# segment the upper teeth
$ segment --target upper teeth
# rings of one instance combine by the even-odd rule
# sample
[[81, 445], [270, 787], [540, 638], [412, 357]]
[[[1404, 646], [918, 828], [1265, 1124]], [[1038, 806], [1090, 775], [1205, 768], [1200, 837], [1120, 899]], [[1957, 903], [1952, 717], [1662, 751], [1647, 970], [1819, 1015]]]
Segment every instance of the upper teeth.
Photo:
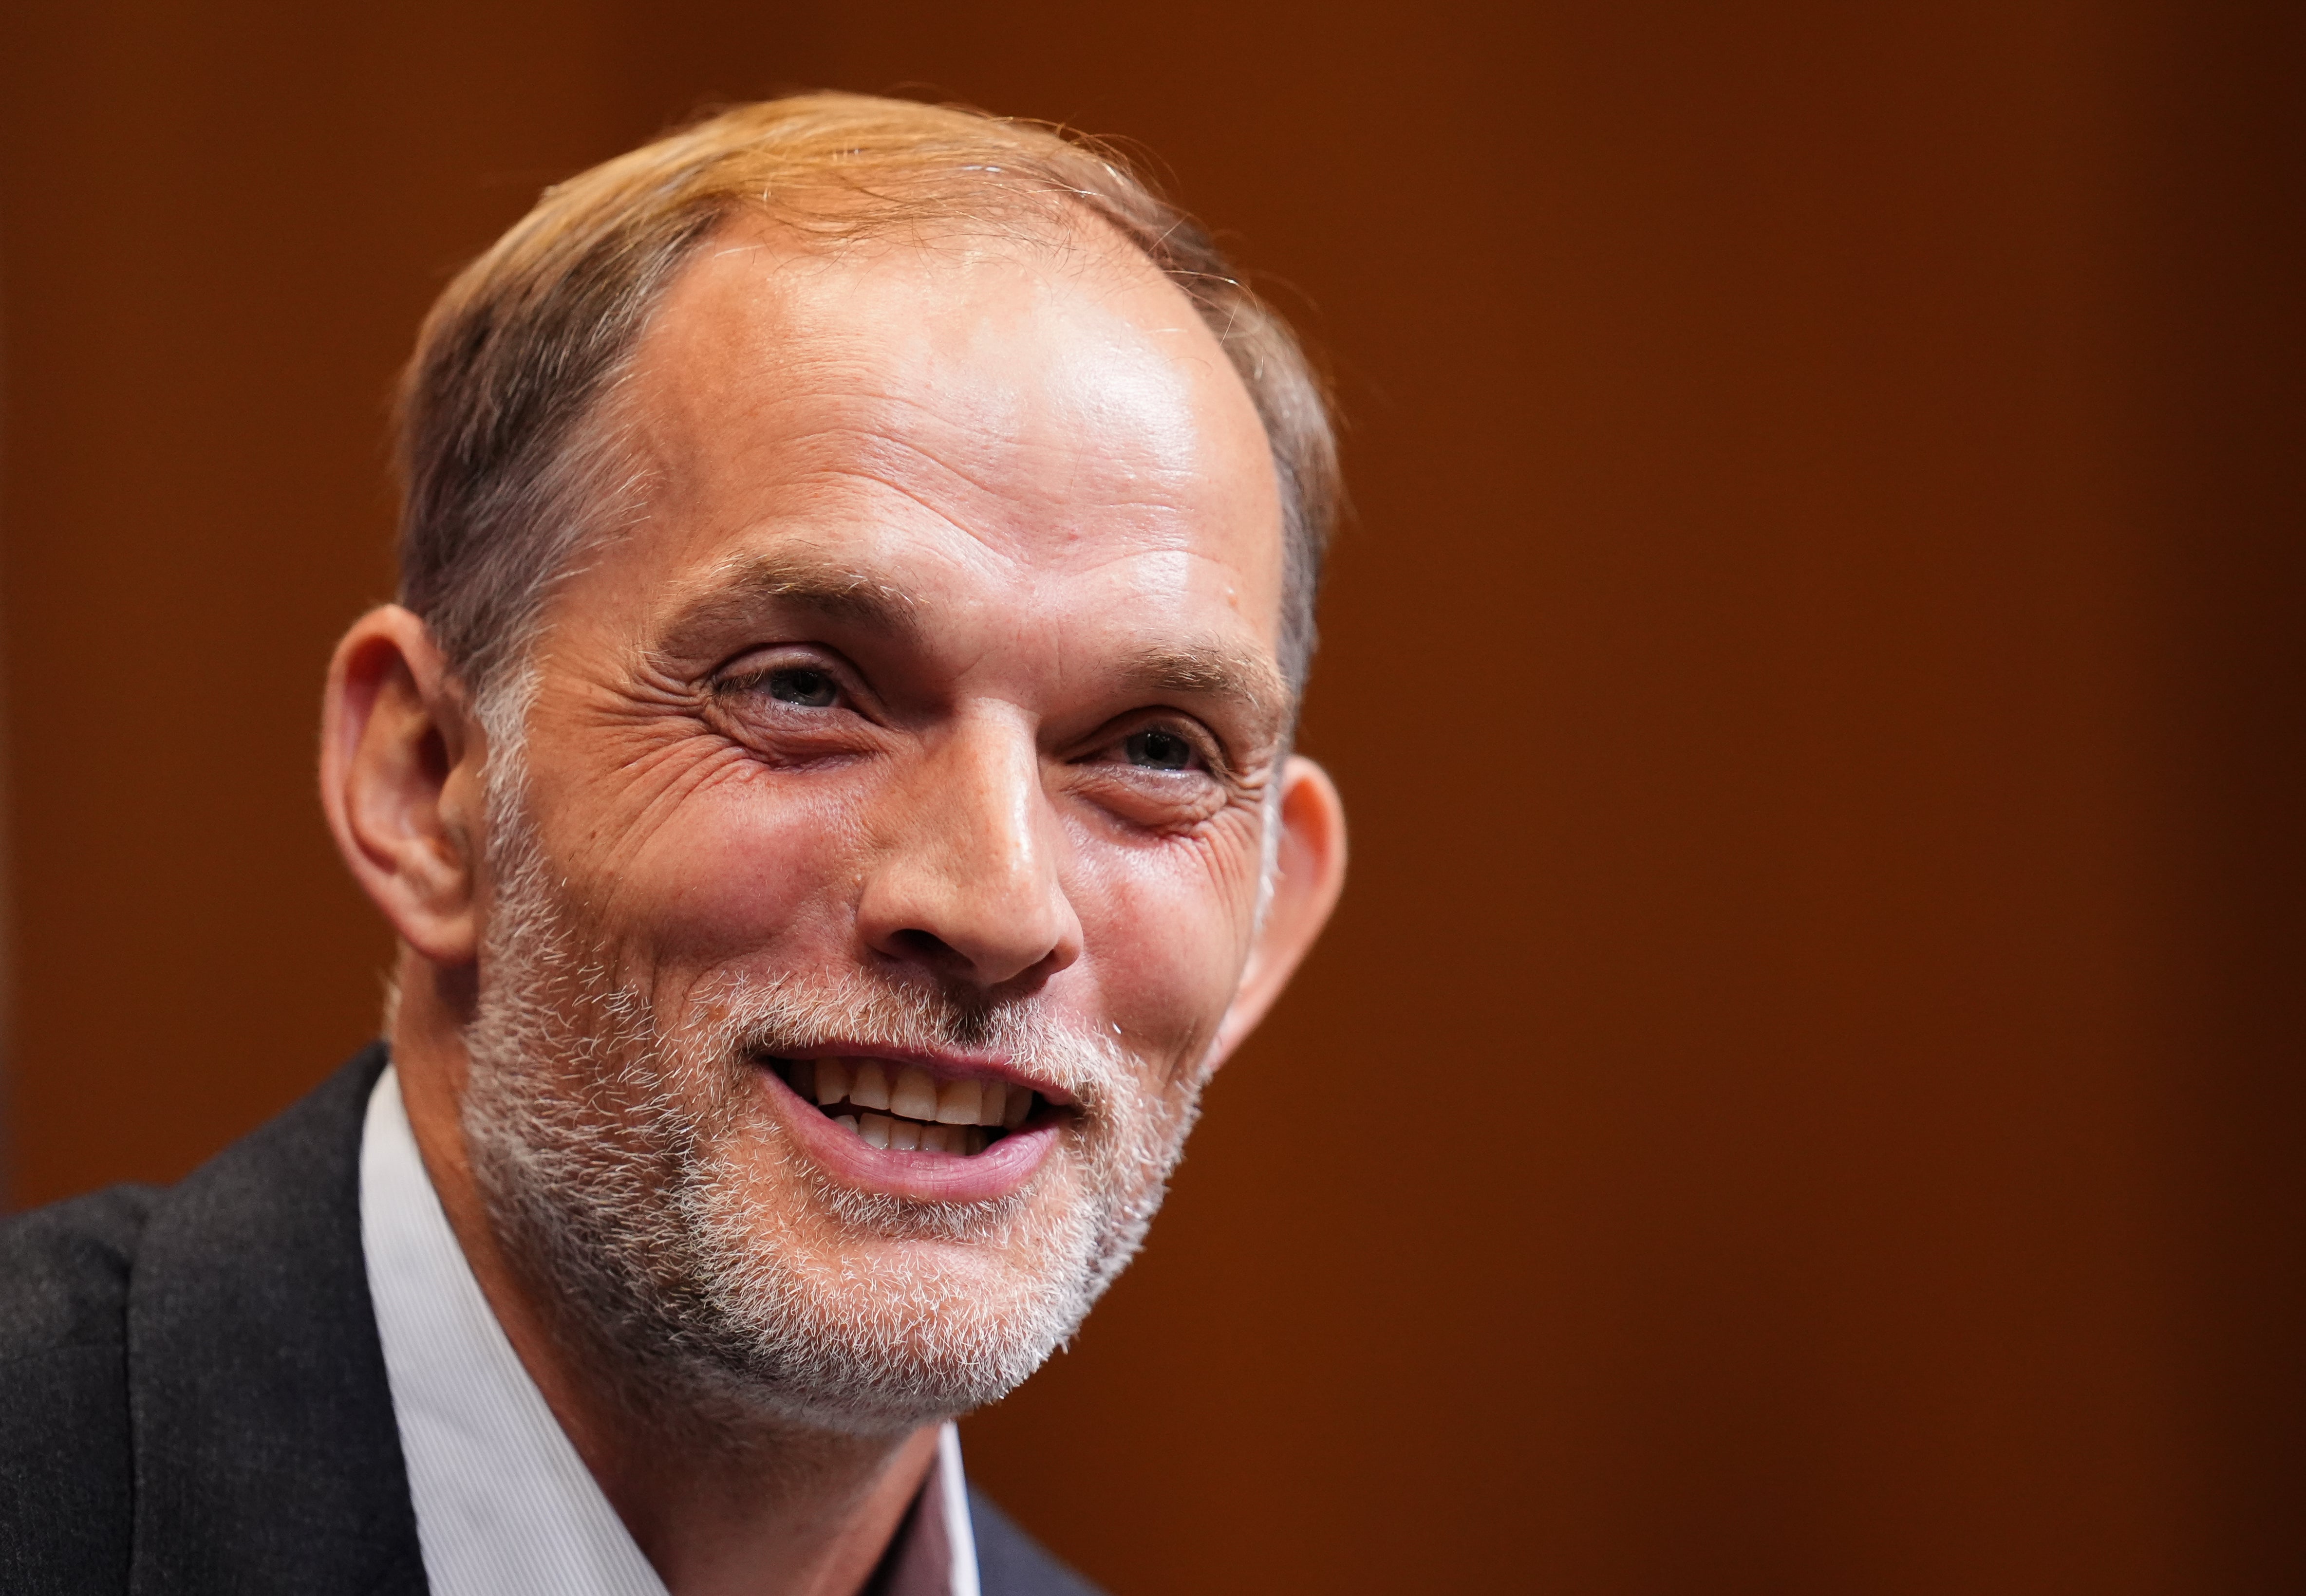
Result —
[[896, 1066], [893, 1081], [890, 1064], [874, 1059], [824, 1058], [793, 1063], [789, 1078], [796, 1091], [825, 1108], [845, 1102], [861, 1109], [882, 1110], [908, 1120], [945, 1125], [1017, 1128], [1031, 1112], [1035, 1094], [1028, 1088], [986, 1079], [942, 1080], [918, 1065]]

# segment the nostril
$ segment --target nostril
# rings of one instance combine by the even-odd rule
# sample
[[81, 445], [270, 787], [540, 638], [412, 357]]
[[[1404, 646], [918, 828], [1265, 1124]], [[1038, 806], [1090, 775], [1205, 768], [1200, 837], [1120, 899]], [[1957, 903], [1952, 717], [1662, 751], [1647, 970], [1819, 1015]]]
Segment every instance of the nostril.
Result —
[[980, 919], [960, 914], [949, 920], [924, 914], [917, 904], [912, 914], [877, 916], [869, 903], [859, 907], [861, 939], [874, 959], [887, 967], [908, 969], [943, 983], [958, 983], [976, 989], [1003, 986], [1036, 973], [1047, 974], [1071, 962], [1072, 936], [1061, 937], [1012, 912], [990, 912]]
[[896, 931], [888, 939], [893, 951], [932, 963], [944, 963], [961, 960], [959, 952], [939, 936], [925, 930], [909, 928]]

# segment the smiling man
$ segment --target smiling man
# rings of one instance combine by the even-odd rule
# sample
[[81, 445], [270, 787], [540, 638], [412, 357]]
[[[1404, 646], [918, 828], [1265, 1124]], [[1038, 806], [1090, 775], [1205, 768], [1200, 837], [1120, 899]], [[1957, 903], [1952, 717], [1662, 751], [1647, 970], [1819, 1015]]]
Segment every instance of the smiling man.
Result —
[[24, 1216], [0, 1240], [0, 1583], [14, 1590], [809, 1592], [1031, 1592], [1082, 1589], [963, 1483], [950, 1420], [1005, 1395], [1067, 1338], [1141, 1241], [1211, 1074], [1266, 1011], [1326, 918], [1343, 875], [1343, 820], [1329, 782], [1289, 749], [1336, 479], [1328, 422], [1295, 344], [1191, 226], [1103, 153], [1034, 127], [895, 102], [819, 95], [735, 110], [564, 183], [448, 289], [424, 328], [405, 393], [403, 597], [354, 624], [329, 672], [320, 757], [322, 802], [345, 858], [401, 942], [386, 1037], [305, 1102], [171, 1191], [115, 1191]]

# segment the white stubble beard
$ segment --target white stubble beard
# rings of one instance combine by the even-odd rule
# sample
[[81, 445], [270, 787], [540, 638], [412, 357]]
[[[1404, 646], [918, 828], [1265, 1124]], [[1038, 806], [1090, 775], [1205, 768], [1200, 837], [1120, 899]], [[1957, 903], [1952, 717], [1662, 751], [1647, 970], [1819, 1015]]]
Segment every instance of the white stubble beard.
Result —
[[[563, 1330], [595, 1351], [626, 1404], [723, 1435], [796, 1425], [850, 1434], [893, 1434], [996, 1401], [1063, 1345], [1140, 1246], [1191, 1125], [1206, 1071], [1161, 1090], [1157, 1067], [1106, 1037], [1080, 1034], [1027, 1001], [983, 1011], [858, 971], [826, 979], [716, 974], [667, 1029], [652, 998], [583, 935], [526, 813], [517, 774], [492, 784], [491, 857], [497, 884], [484, 945], [462, 1119], [473, 1165], [500, 1237], [555, 1307]], [[837, 1183], [758, 1109], [758, 1059], [841, 1042], [907, 1049], [964, 1040], [996, 1047], [1076, 1099], [1078, 1116], [1043, 1172], [1014, 1196], [979, 1204], [907, 1201]], [[1068, 1200], [1051, 1202], [1050, 1182], [1069, 1180]]]

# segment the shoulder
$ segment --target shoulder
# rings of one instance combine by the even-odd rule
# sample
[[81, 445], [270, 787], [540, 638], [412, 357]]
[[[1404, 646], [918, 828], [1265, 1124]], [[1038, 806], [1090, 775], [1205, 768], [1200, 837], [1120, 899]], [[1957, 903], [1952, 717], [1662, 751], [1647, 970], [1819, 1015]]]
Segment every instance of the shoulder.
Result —
[[0, 1224], [0, 1587], [11, 1591], [82, 1590], [103, 1583], [104, 1570], [125, 1583], [131, 1472], [125, 1316], [132, 1267], [158, 1193], [149, 1187], [120, 1187], [30, 1212]]
[[986, 1497], [972, 1489], [969, 1498], [983, 1596], [1102, 1596], [1098, 1590], [1050, 1554]]
[[322, 1590], [423, 1590], [423, 1577], [389, 1394], [368, 1298], [359, 1227], [358, 1154], [365, 1097], [384, 1060], [371, 1049], [285, 1114], [167, 1191], [123, 1187], [27, 1214], [0, 1225], [0, 1592]]
[[19, 1358], [120, 1337], [131, 1263], [159, 1191], [154, 1187], [126, 1185], [35, 1209], [0, 1223], [0, 1368]]

